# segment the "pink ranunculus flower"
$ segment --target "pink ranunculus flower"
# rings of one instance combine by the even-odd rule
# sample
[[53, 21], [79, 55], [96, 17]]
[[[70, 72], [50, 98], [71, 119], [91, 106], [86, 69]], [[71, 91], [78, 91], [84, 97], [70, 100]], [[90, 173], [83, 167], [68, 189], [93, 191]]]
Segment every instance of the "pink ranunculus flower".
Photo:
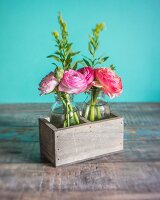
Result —
[[54, 73], [52, 72], [49, 73], [49, 74], [44, 77], [41, 81], [39, 85], [39, 90], [41, 91], [40, 95], [47, 94], [53, 91], [58, 84], [59, 84], [57, 79], [54, 77]]
[[63, 77], [61, 80], [61, 81], [58, 87], [59, 89], [59, 91], [68, 93], [69, 94], [77, 94], [85, 91], [87, 87], [87, 82], [84, 76], [84, 75], [79, 72], [75, 70], [70, 69], [70, 70], [64, 72]]
[[92, 67], [88, 66], [85, 67], [78, 70], [78, 71], [83, 74], [86, 80], [88, 85], [89, 85], [93, 82], [94, 78], [94, 69]]
[[98, 68], [96, 69], [95, 70], [95, 76], [96, 78], [102, 86], [102, 88], [103, 92], [109, 96], [111, 98], [113, 98], [120, 95], [122, 92], [122, 82], [120, 77], [116, 75], [114, 71], [110, 68]]

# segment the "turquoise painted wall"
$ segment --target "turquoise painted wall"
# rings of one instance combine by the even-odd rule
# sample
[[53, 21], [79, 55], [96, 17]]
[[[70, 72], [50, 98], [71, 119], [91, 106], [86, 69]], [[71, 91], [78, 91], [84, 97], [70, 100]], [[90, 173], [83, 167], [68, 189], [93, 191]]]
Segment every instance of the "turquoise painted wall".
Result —
[[51, 95], [40, 97], [37, 89], [38, 84], [42, 77], [52, 69], [51, 61], [45, 57], [54, 51], [53, 39], [51, 35], [51, 31], [58, 29], [57, 16], [58, 10], [62, 13], [64, 18], [67, 22], [69, 31], [71, 35], [71, 39], [74, 43], [74, 50], [80, 50], [86, 55], [88, 36], [92, 27], [98, 22], [106, 22], [107, 26], [106, 30], [101, 35], [101, 40], [100, 53], [106, 53], [111, 57], [107, 64], [114, 63], [117, 67], [117, 73], [122, 77], [123, 81], [124, 91], [122, 95], [113, 101], [123, 101], [127, 102], [138, 101], [160, 101], [160, 0], [22, 0], [0, 0], [0, 103], [33, 102], [50, 102], [53, 100]]

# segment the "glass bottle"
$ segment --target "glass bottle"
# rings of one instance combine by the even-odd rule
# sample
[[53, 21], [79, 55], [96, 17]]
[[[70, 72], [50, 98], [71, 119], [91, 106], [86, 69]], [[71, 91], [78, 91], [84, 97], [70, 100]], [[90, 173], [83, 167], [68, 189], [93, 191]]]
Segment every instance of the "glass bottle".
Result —
[[90, 121], [95, 121], [110, 118], [110, 108], [108, 102], [105, 101], [105, 95], [101, 89], [99, 88], [93, 88], [89, 90], [88, 95], [83, 105], [82, 114], [82, 116]]
[[80, 122], [79, 116], [79, 112], [75, 105], [75, 103], [73, 101], [73, 95], [69, 95], [64, 93], [63, 96], [60, 96], [55, 94], [55, 101], [52, 106], [51, 108], [50, 117], [50, 122], [55, 126], [58, 128], [69, 127], [69, 126], [78, 125]]

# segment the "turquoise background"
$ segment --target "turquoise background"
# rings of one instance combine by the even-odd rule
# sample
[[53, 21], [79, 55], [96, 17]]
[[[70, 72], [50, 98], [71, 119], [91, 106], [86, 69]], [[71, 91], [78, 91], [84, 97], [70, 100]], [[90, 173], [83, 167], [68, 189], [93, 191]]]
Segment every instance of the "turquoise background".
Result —
[[[68, 29], [71, 36], [70, 40], [74, 42], [74, 50], [81, 50], [83, 54], [87, 54], [87, 49], [88, 35], [97, 22], [106, 22], [106, 29], [101, 35], [100, 53], [105, 53], [111, 57], [106, 65], [113, 63], [117, 66], [117, 73], [122, 77], [124, 90], [122, 96], [112, 101], [132, 102], [139, 101], [160, 101], [160, 0], [54, 0], [0, 0], [0, 103], [33, 102], [53, 102], [52, 95], [48, 95], [40, 97], [37, 88], [41, 78], [51, 71], [53, 66], [51, 64], [52, 60], [45, 58], [55, 50], [54, 43], [51, 32], [58, 29], [57, 16], [58, 11], [61, 11], [63, 17], [68, 24]], [[78, 99], [83, 99], [84, 96], [79, 96]]]

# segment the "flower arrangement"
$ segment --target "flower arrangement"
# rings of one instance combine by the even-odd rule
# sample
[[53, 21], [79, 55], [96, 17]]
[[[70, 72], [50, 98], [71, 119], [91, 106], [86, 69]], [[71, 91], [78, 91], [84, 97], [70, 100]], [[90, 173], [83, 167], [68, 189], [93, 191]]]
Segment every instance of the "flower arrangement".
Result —
[[[76, 125], [80, 123], [79, 114], [75, 112], [71, 102], [71, 95], [91, 91], [91, 99], [85, 111], [84, 117], [85, 117], [91, 121], [95, 121], [95, 109], [98, 95], [101, 91], [105, 94], [112, 98], [120, 95], [122, 91], [122, 83], [121, 79], [115, 72], [115, 67], [112, 65], [107, 68], [105, 67], [98, 67], [108, 59], [108, 57], [102, 57], [104, 56], [96, 57], [97, 50], [99, 46], [99, 36], [100, 32], [104, 29], [104, 24], [102, 23], [97, 24], [95, 28], [92, 31], [92, 35], [89, 36], [88, 49], [92, 57], [83, 56], [83, 60], [74, 60], [74, 57], [80, 53], [81, 51], [73, 52], [72, 48], [72, 44], [68, 38], [69, 35], [67, 30], [67, 26], [63, 19], [61, 15], [58, 15], [58, 20], [60, 27], [60, 34], [56, 31], [52, 33], [55, 39], [56, 45], [54, 46], [58, 49], [51, 55], [47, 58], [53, 58], [56, 62], [52, 63], [55, 67], [54, 71], [49, 73], [48, 75], [43, 78], [39, 85], [40, 95], [46, 94], [55, 93], [62, 102], [65, 113], [65, 117], [63, 121], [63, 127], [67, 127], [72, 125]], [[79, 64], [83, 65], [83, 68], [77, 69]], [[99, 119], [103, 119], [99, 111], [96, 112], [99, 112]]]

